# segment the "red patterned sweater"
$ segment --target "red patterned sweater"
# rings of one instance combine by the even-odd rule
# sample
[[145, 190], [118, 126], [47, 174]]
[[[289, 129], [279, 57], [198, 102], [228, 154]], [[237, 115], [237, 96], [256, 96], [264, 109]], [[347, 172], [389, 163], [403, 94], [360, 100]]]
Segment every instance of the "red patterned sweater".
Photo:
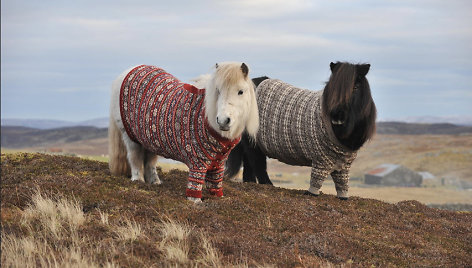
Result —
[[220, 136], [214, 129], [209, 126], [204, 110], [204, 89], [198, 89], [192, 85], [183, 83], [173, 76], [162, 69], [152, 66], [141, 65], [135, 68], [128, 73], [122, 83], [120, 94], [120, 110], [123, 123], [128, 136], [134, 141], [142, 145], [146, 149], [164, 157], [183, 162], [189, 167], [189, 175], [186, 195], [190, 197], [202, 198], [202, 187], [205, 182], [208, 189], [212, 195], [223, 196], [222, 183], [224, 171], [224, 164], [231, 149], [239, 142], [239, 138], [235, 140], [230, 140]]

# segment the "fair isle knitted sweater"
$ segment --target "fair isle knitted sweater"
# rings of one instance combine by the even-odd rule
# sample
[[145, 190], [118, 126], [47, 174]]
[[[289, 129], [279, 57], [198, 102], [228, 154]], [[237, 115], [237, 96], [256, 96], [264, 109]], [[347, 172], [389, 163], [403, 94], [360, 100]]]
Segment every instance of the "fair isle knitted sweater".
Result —
[[198, 89], [192, 85], [183, 83], [173, 76], [162, 69], [152, 66], [141, 65], [135, 68], [128, 73], [122, 83], [120, 95], [120, 108], [121, 116], [126, 132], [131, 140], [140, 144], [146, 149], [164, 157], [183, 162], [189, 167], [189, 175], [186, 195], [190, 197], [201, 198], [203, 185], [206, 180], [208, 189], [212, 195], [222, 196], [222, 181], [224, 173], [224, 164], [231, 149], [238, 143], [240, 139], [230, 140], [222, 137], [213, 129], [209, 125], [204, 112], [204, 89]]
[[356, 157], [356, 152], [348, 149], [337, 141], [328, 118], [322, 115], [321, 98], [323, 91], [313, 91], [300, 89], [276, 79], [266, 79], [257, 88], [257, 101], [261, 120], [257, 137], [257, 143], [265, 154], [271, 158], [275, 158], [285, 163], [293, 165], [312, 166], [310, 186], [319, 190], [323, 181], [330, 174], [336, 185], [337, 193], [347, 194], [349, 175], [349, 171], [351, 164]]

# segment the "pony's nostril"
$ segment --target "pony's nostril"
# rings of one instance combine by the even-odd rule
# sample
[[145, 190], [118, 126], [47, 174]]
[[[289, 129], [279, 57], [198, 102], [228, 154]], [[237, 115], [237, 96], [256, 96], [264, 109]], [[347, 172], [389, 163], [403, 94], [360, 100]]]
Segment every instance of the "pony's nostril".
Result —
[[231, 120], [229, 117], [225, 117], [227, 118], [223, 117], [220, 121], [220, 119], [221, 118], [217, 117], [217, 123], [221, 126], [228, 126], [230, 124]]

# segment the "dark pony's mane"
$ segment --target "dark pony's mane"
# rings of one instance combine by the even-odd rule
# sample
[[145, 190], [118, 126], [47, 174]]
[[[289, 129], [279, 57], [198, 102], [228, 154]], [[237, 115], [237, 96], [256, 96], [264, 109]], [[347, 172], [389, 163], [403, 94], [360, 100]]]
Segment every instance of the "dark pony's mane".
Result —
[[335, 135], [340, 143], [352, 150], [357, 150], [368, 140], [372, 137], [375, 131], [376, 108], [371, 95], [369, 84], [366, 77], [371, 64], [353, 64], [342, 62], [336, 63], [331, 63], [330, 66], [332, 73], [324, 89], [322, 99], [322, 107], [323, 115], [331, 122], [331, 126]]

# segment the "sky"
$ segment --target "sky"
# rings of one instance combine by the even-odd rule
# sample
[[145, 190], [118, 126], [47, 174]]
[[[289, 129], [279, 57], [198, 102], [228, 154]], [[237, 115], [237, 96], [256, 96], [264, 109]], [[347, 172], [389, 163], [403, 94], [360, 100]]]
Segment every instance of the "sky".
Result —
[[1, 0], [1, 114], [2, 118], [34, 118], [78, 121], [108, 116], [111, 83], [121, 72], [134, 65], [147, 64], [161, 67], [184, 82], [210, 71], [216, 62], [227, 61], [245, 62], [249, 65], [251, 77], [266, 75], [303, 88], [321, 91], [330, 74], [329, 65], [333, 60], [372, 64], [368, 78], [380, 120], [413, 116], [472, 116], [472, 0], [350, 1], [263, 0], [135, 1], [97, 1]]

